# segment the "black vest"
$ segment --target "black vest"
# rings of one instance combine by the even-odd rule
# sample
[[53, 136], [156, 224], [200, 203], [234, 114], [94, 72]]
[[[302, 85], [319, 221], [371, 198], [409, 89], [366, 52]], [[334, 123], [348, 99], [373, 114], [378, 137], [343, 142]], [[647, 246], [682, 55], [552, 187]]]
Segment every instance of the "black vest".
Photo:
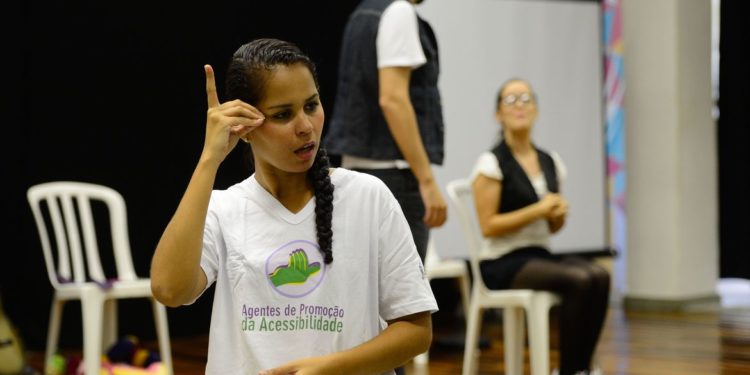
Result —
[[[516, 160], [506, 143], [503, 139], [499, 145], [492, 149], [492, 153], [496, 156], [503, 176], [498, 212], [503, 213], [516, 210], [537, 202], [539, 199], [530, 180], [521, 166]], [[543, 151], [535, 147], [537, 152], [540, 165], [546, 181], [548, 191], [555, 193], [559, 192], [559, 188], [554, 161], [550, 155]]]
[[[376, 41], [380, 19], [383, 12], [392, 2], [401, 0], [363, 0], [350, 16], [344, 32], [339, 63], [337, 92], [332, 115], [324, 142], [329, 154], [336, 155], [344, 154], [379, 160], [392, 160], [404, 158], [391, 134], [379, 104], [379, 90]], [[441, 101], [438, 89], [439, 64], [436, 38], [429, 24], [417, 16], [418, 20], [420, 40], [427, 62], [411, 72], [409, 88], [410, 97], [416, 116], [421, 138], [431, 163], [441, 165], [444, 157], [444, 130]]]

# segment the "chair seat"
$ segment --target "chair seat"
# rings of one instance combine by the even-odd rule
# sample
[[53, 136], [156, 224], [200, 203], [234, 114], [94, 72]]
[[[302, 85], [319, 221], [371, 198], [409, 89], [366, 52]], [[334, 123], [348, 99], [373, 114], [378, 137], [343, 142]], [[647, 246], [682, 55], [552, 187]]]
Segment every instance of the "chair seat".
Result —
[[140, 298], [152, 296], [151, 291], [150, 280], [146, 278], [140, 278], [135, 280], [121, 281], [115, 281], [105, 287], [95, 282], [75, 283], [61, 283], [55, 290], [56, 298], [64, 300], [80, 299], [84, 293], [88, 293], [97, 292], [102, 294], [104, 299]]
[[520, 307], [529, 307], [532, 302], [532, 298], [535, 292], [534, 290], [522, 289], [507, 289], [505, 290], [493, 290], [478, 292], [472, 296], [478, 298], [478, 302], [482, 307], [489, 308]]
[[454, 259], [445, 259], [438, 262], [440, 263], [430, 266], [431, 265], [426, 266], [428, 278], [432, 279], [445, 278], [451, 278], [469, 274], [465, 261]]

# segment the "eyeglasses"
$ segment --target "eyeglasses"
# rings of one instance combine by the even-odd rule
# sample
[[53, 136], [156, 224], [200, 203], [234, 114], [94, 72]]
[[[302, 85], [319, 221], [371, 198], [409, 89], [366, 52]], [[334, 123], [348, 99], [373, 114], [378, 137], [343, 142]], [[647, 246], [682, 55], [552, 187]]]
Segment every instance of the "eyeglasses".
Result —
[[502, 98], [501, 101], [502, 105], [511, 106], [518, 103], [525, 105], [529, 104], [533, 102], [533, 96], [529, 93], [522, 93], [517, 95], [515, 94], [509, 94]]

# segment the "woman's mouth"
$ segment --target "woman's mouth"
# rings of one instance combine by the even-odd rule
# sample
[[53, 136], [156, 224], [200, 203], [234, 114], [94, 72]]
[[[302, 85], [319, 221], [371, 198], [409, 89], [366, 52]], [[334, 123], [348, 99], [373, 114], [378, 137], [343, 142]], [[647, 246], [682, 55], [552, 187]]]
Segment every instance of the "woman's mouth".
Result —
[[293, 152], [302, 160], [308, 160], [313, 157], [314, 157], [315, 149], [315, 142], [309, 142], [297, 149]]

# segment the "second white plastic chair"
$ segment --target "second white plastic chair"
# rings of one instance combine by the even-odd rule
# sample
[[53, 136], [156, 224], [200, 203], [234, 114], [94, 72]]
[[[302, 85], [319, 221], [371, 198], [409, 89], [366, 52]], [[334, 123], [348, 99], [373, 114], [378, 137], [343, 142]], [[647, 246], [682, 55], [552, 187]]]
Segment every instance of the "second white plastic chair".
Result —
[[[152, 304], [161, 359], [166, 374], [172, 375], [172, 365], [167, 316], [165, 306], [156, 301], [151, 294], [150, 278], [139, 278], [134, 271], [129, 243], [125, 202], [120, 194], [110, 187], [80, 182], [61, 181], [39, 184], [29, 188], [27, 194], [39, 234], [49, 278], [54, 290], [50, 318], [45, 360], [46, 365], [57, 349], [64, 304], [70, 300], [80, 300], [83, 324], [83, 356], [85, 374], [99, 374], [103, 350], [115, 342], [118, 334], [117, 300], [125, 298], [149, 298]], [[92, 210], [92, 201], [104, 202], [109, 212], [109, 226], [116, 273], [108, 277], [102, 266]], [[50, 223], [54, 237], [50, 237], [46, 222]], [[53, 244], [57, 251], [53, 253]]]
[[476, 217], [470, 181], [466, 179], [459, 179], [448, 182], [446, 189], [450, 200], [454, 207], [466, 239], [473, 279], [472, 290], [467, 318], [468, 324], [466, 335], [463, 369], [463, 375], [472, 375], [476, 373], [479, 354], [478, 347], [483, 311], [492, 308], [503, 309], [504, 354], [506, 374], [523, 374], [524, 316], [528, 319], [528, 333], [531, 375], [546, 375], [550, 374], [549, 357], [549, 309], [560, 302], [559, 297], [553, 293], [525, 289], [491, 290], [484, 285], [479, 266], [479, 255], [481, 234]]
[[[428, 244], [424, 262], [425, 269], [428, 280], [447, 278], [453, 278], [457, 280], [464, 313], [464, 317], [468, 316], [470, 289], [470, 272], [465, 260], [457, 259], [441, 258], [435, 247], [433, 237], [431, 236]], [[415, 365], [420, 366], [426, 366], [429, 360], [428, 351], [417, 356], [414, 360]]]

